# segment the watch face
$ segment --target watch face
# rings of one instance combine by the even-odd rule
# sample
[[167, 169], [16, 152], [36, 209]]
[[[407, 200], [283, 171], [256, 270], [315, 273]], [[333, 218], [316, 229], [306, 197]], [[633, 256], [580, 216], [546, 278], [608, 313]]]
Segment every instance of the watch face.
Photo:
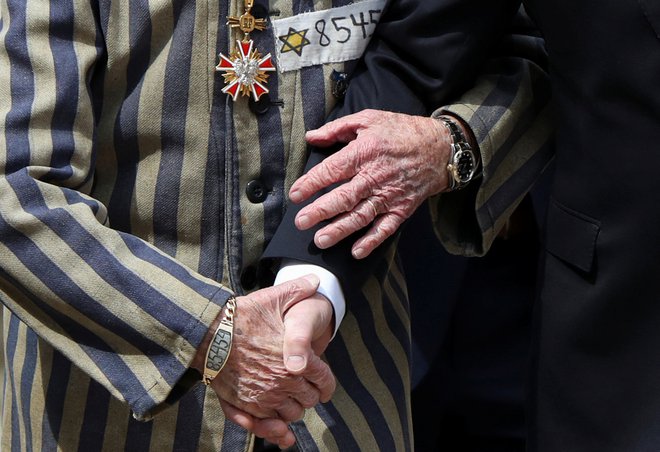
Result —
[[454, 154], [454, 176], [457, 181], [461, 183], [466, 183], [470, 181], [474, 175], [475, 165], [475, 159], [472, 151], [460, 150]]

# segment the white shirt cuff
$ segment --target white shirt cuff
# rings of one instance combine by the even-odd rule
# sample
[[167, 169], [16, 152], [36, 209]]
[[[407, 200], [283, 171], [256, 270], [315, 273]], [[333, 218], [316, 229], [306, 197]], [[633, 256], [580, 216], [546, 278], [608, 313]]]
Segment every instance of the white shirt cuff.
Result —
[[274, 284], [279, 284], [285, 282], [310, 274], [314, 274], [319, 277], [320, 283], [317, 292], [325, 296], [330, 302], [334, 308], [335, 325], [333, 337], [336, 333], [344, 317], [346, 309], [346, 304], [342, 289], [339, 280], [334, 274], [322, 267], [316, 265], [304, 263], [293, 259], [285, 259], [282, 263], [281, 267], [276, 276]]

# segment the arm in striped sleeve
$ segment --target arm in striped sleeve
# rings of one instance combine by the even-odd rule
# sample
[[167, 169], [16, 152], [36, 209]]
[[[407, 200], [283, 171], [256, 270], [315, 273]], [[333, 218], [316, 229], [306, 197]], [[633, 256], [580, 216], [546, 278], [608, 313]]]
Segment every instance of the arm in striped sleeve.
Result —
[[[349, 84], [343, 101], [331, 112], [328, 121], [367, 109], [377, 109], [416, 115], [429, 115], [434, 108], [447, 102], [469, 88], [483, 61], [487, 58], [492, 46], [505, 32], [519, 2], [508, 0], [451, 0], [440, 2], [428, 2], [416, 0], [403, 0], [389, 3], [362, 58], [349, 78]], [[290, 203], [281, 225], [266, 251], [265, 257], [286, 257], [323, 266], [337, 275], [347, 292], [359, 288], [394, 240], [390, 239], [363, 260], [353, 259], [350, 246], [361, 236], [360, 230], [330, 248], [321, 250], [314, 245], [314, 234], [329, 222], [324, 222], [304, 231], [297, 230], [294, 224], [296, 213], [339, 185], [335, 184], [324, 189], [300, 204]], [[343, 146], [333, 146], [325, 149], [312, 148], [305, 172], [323, 161], [329, 154], [339, 151]]]
[[553, 126], [550, 116], [550, 88], [545, 65], [546, 55], [542, 39], [537, 36], [527, 16], [519, 14], [516, 20], [516, 32], [506, 38], [499, 50], [501, 57], [490, 60], [474, 87], [453, 103], [437, 110], [433, 115], [449, 114], [461, 119], [472, 130], [481, 154], [483, 177], [464, 189], [430, 197], [430, 209], [438, 237], [449, 252], [469, 256], [483, 256], [512, 213], [553, 158]]
[[5, 305], [40, 336], [115, 395], [129, 404], [138, 418], [148, 418], [188, 387], [189, 365], [209, 327], [230, 295], [228, 290], [194, 272], [137, 237], [111, 229], [105, 205], [88, 195], [94, 182], [97, 153], [96, 126], [102, 107], [96, 95], [102, 85], [102, 70], [106, 56], [99, 16], [89, 2], [73, 1], [49, 3], [20, 0], [0, 1], [0, 216], [0, 297]]

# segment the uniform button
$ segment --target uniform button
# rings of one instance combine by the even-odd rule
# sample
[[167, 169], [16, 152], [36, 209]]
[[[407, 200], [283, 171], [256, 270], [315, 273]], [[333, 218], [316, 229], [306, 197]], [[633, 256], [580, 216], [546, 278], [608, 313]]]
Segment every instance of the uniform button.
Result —
[[268, 194], [267, 189], [261, 181], [257, 180], [252, 180], [247, 183], [246, 188], [246, 194], [249, 201], [253, 203], [260, 203], [264, 202]]
[[263, 288], [264, 287], [269, 287], [273, 285], [275, 280], [275, 275], [271, 270], [265, 269], [262, 265], [257, 272], [257, 279], [259, 287]]
[[251, 96], [248, 102], [250, 110], [256, 115], [263, 115], [267, 113], [271, 105], [271, 101], [267, 92], [260, 97], [259, 101], [255, 101]]
[[241, 286], [246, 290], [251, 290], [255, 288], [257, 283], [257, 269], [253, 266], [247, 266], [242, 272], [240, 278]]

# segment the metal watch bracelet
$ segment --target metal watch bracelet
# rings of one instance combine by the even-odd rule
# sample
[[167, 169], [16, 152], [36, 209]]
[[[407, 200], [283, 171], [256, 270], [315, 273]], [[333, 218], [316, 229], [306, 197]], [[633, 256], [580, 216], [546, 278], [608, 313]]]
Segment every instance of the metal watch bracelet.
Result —
[[471, 180], [475, 178], [479, 169], [480, 159], [472, 149], [461, 129], [453, 118], [446, 116], [439, 116], [438, 119], [446, 126], [449, 131], [452, 142], [450, 145], [451, 149], [451, 153], [447, 167], [449, 183], [449, 192], [463, 188], [468, 185]]

